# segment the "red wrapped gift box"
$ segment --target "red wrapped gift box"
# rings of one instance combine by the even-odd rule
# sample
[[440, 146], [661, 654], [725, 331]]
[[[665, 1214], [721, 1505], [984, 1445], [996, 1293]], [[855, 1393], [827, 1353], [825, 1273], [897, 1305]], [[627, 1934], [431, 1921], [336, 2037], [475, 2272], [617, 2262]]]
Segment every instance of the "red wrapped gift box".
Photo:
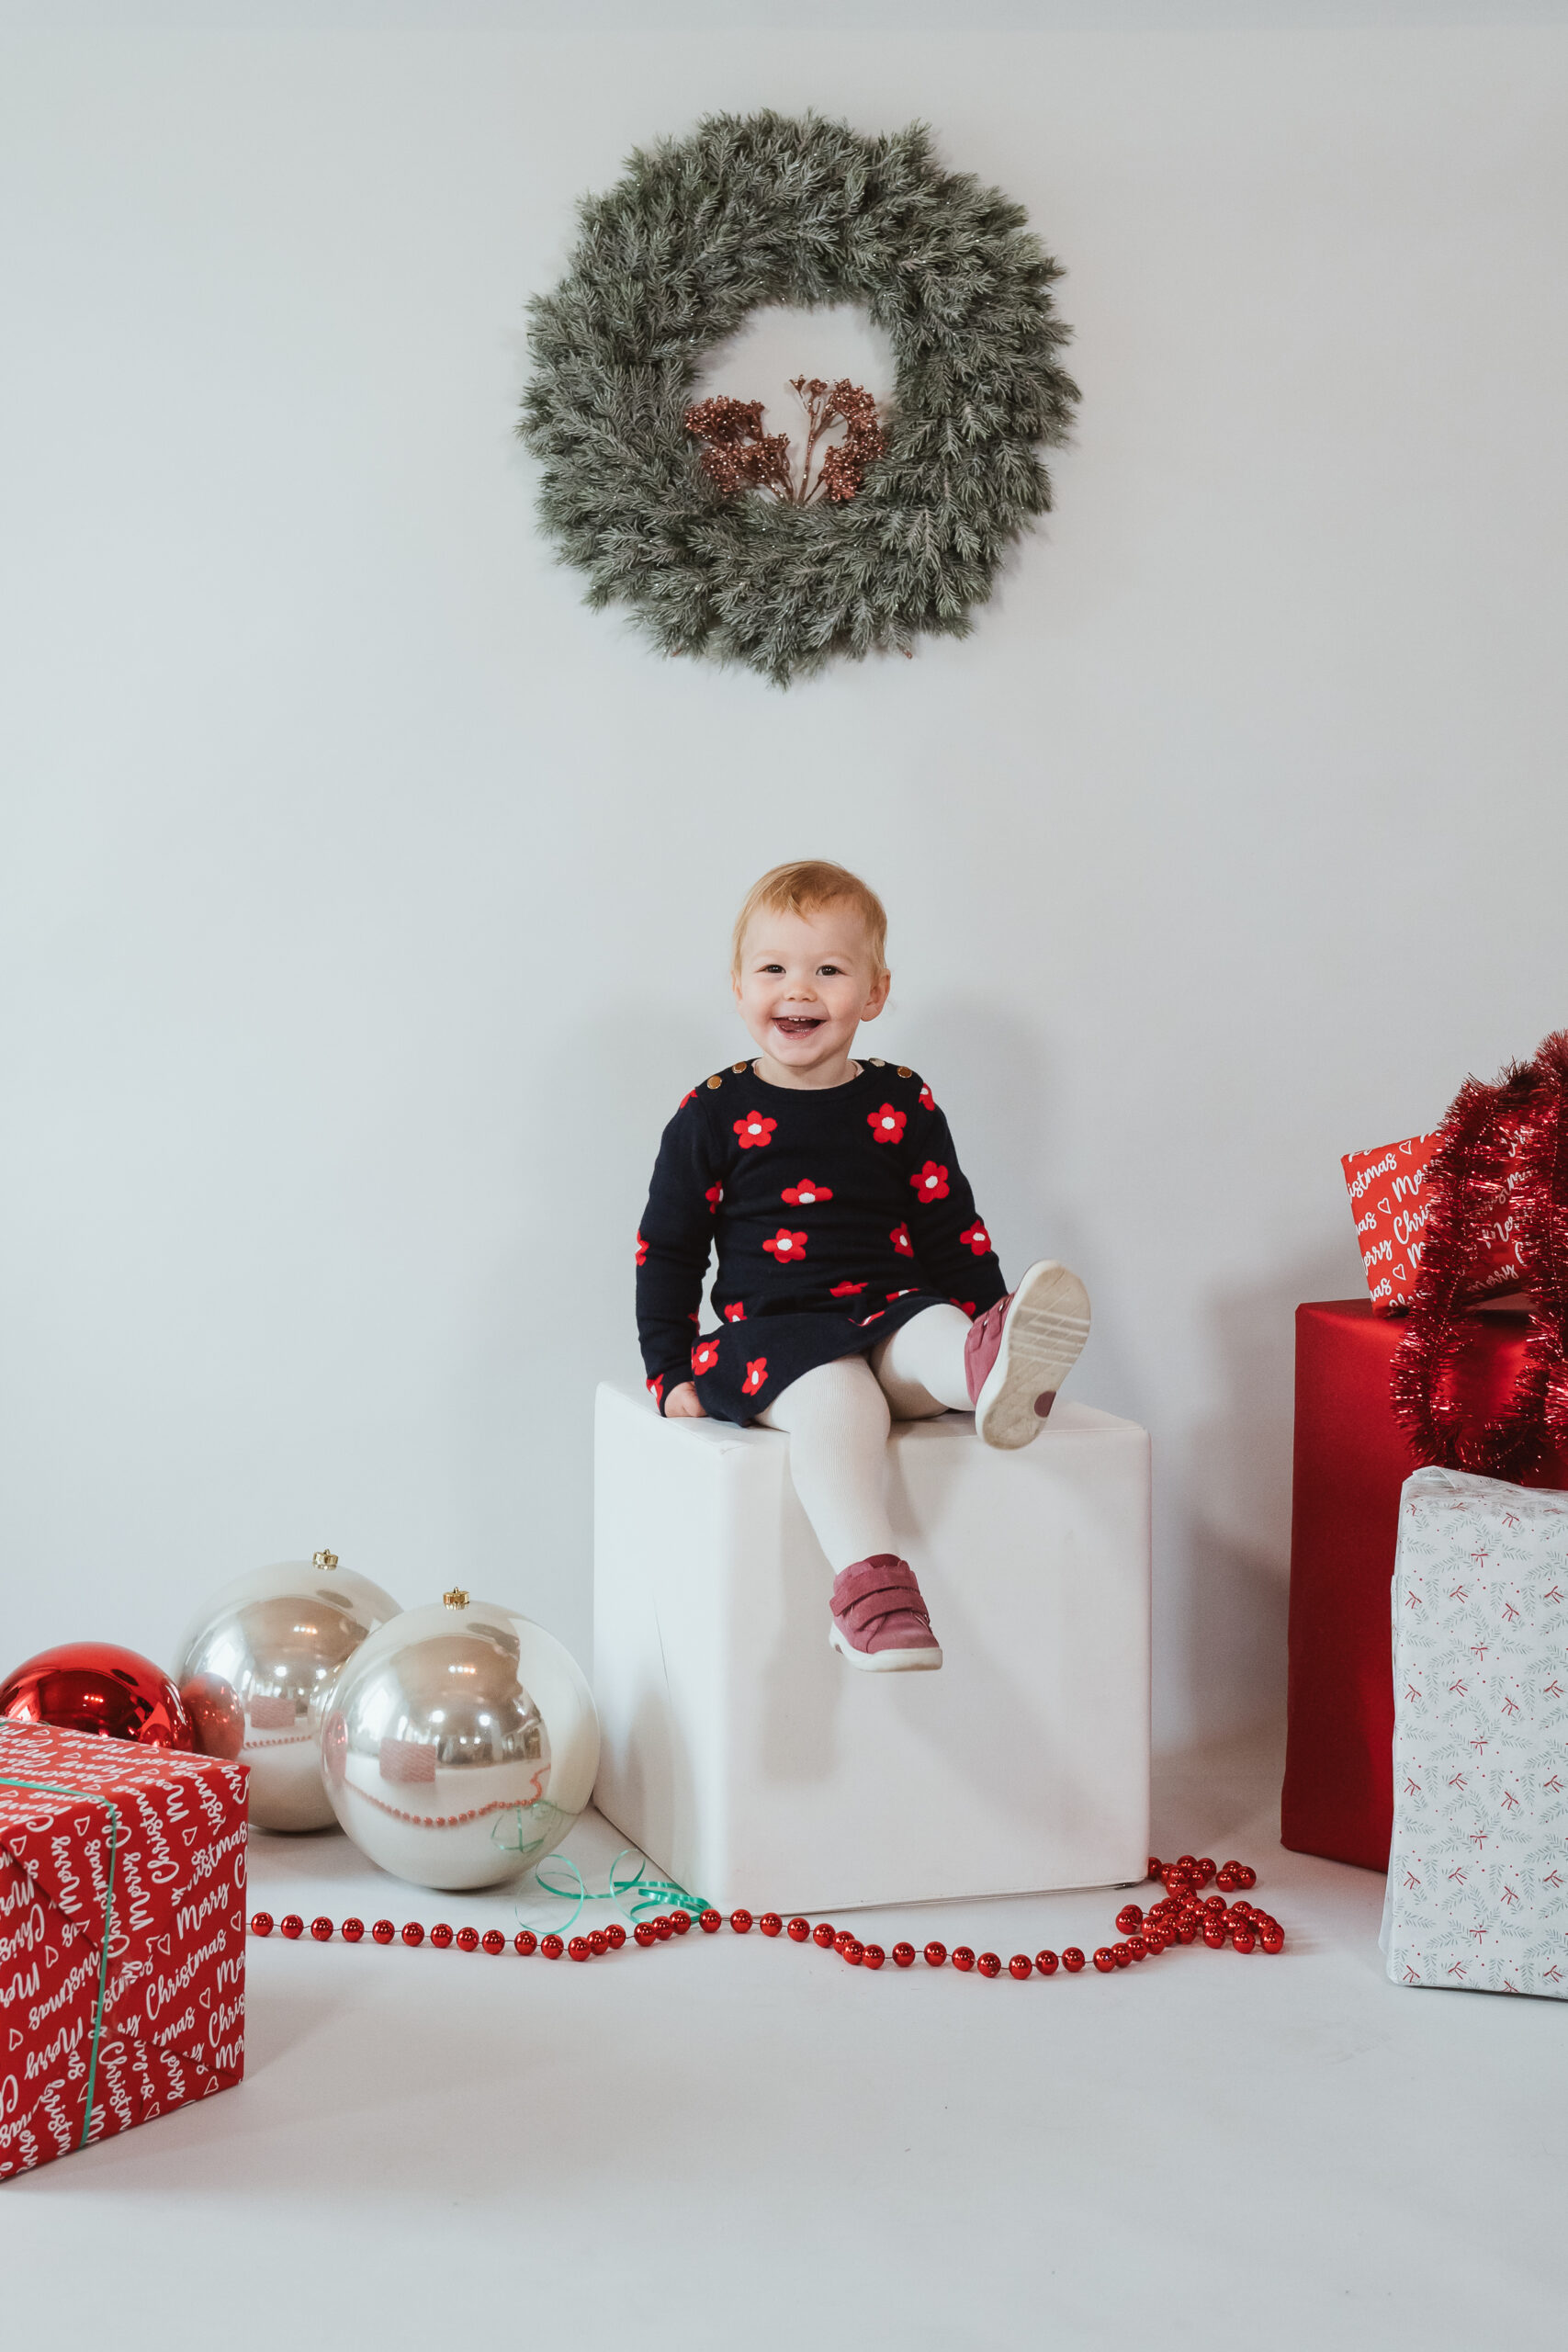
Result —
[[[1341, 1160], [1374, 1312], [1383, 1315], [1404, 1314], [1413, 1303], [1424, 1246], [1425, 1228], [1436, 1201], [1427, 1179], [1430, 1160], [1439, 1138], [1434, 1131], [1374, 1149], [1343, 1155]], [[1521, 1221], [1511, 1214], [1481, 1228], [1474, 1238], [1473, 1258], [1464, 1295], [1474, 1300], [1517, 1288], [1523, 1279]]]
[[[1376, 1313], [1368, 1299], [1306, 1304], [1298, 1308], [1289, 1649], [1288, 1741], [1281, 1812], [1281, 1840], [1288, 1848], [1382, 1871], [1387, 1867], [1392, 1835], [1393, 1698], [1390, 1602], [1401, 1487], [1416, 1462], [1390, 1406], [1390, 1364], [1405, 1326]], [[1519, 1371], [1529, 1317], [1523, 1310], [1489, 1304], [1469, 1310], [1467, 1344], [1457, 1374], [1457, 1392], [1476, 1421], [1502, 1409]], [[1556, 1455], [1525, 1484], [1568, 1487], [1568, 1455]]]
[[243, 2069], [245, 1767], [56, 1730], [0, 1724], [0, 2178], [8, 2177], [240, 2081]]

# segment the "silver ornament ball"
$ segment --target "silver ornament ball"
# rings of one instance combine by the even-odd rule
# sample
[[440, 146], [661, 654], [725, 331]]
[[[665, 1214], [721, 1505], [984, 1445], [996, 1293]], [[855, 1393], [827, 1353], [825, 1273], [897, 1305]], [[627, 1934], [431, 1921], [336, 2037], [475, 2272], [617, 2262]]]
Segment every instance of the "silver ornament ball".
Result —
[[323, 1708], [342, 1668], [371, 1634], [399, 1614], [399, 1603], [367, 1577], [339, 1566], [334, 1554], [323, 1550], [311, 1559], [275, 1563], [242, 1576], [215, 1595], [191, 1623], [179, 1648], [173, 1676], [189, 1707], [202, 1747], [248, 1765], [251, 1823], [270, 1830], [302, 1831], [332, 1826], [334, 1815], [321, 1784], [319, 1744]]
[[561, 1840], [588, 1802], [599, 1765], [599, 1725], [592, 1692], [570, 1655], [551, 1634], [521, 1615], [454, 1589], [440, 1603], [407, 1611], [372, 1635], [345, 1668], [322, 1722], [321, 1770], [337, 1820], [367, 1858], [396, 1876], [438, 1890], [468, 1890], [502, 1883], [535, 1865]]

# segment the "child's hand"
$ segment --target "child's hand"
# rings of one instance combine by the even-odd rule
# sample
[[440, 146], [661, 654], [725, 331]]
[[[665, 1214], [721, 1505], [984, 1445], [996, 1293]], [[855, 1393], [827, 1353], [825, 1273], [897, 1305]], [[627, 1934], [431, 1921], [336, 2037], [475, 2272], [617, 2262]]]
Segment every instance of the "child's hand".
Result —
[[689, 1381], [682, 1384], [671, 1391], [665, 1400], [664, 1410], [666, 1418], [706, 1418], [705, 1409], [698, 1397], [694, 1384]]

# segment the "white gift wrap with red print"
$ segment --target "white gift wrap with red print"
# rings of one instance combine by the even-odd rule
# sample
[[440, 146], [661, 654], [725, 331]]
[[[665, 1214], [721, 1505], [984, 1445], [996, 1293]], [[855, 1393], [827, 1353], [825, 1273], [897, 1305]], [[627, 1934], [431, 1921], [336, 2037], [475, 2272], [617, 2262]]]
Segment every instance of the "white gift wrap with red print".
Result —
[[1568, 1495], [1429, 1466], [1414, 1473], [1404, 1487], [1393, 1594], [1395, 1692], [1394, 1824], [1381, 1943], [1395, 1983], [1562, 1996], [1568, 1990]]

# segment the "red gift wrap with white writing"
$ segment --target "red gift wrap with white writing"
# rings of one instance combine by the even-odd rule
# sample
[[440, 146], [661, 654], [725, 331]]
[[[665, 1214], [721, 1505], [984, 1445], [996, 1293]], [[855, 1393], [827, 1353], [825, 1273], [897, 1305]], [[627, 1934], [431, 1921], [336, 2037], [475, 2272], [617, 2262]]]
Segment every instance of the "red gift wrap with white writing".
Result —
[[0, 2180], [238, 2083], [243, 2071], [246, 1768], [239, 1764], [51, 1729], [0, 1723]]
[[[1371, 1150], [1341, 1156], [1374, 1314], [1404, 1314], [1413, 1303], [1424, 1247], [1424, 1230], [1437, 1197], [1427, 1180], [1428, 1166], [1439, 1136], [1431, 1132]], [[1515, 1289], [1522, 1283], [1519, 1218], [1508, 1214], [1479, 1232], [1462, 1295], [1468, 1303]]]

